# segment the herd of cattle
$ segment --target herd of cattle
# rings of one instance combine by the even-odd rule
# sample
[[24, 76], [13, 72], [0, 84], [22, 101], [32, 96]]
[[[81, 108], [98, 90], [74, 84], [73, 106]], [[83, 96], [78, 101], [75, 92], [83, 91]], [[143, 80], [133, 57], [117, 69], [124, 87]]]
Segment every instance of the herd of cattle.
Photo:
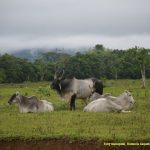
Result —
[[[90, 78], [82, 80], [76, 79], [77, 78], [67, 79], [63, 79], [64, 72], [63, 70], [59, 72], [55, 72], [54, 79], [51, 84], [51, 88], [57, 91], [61, 98], [67, 101], [70, 105], [70, 110], [75, 110], [75, 102], [76, 98], [82, 99], [85, 101], [86, 105], [83, 110], [83, 111], [88, 112], [128, 112], [133, 108], [135, 101], [129, 91], [125, 91], [120, 95], [117, 97], [115, 97], [108, 93], [104, 94], [103, 93], [103, 85], [102, 81], [95, 78]], [[20, 112], [26, 113], [29, 112], [43, 112], [47, 111], [51, 112], [54, 111], [54, 107], [52, 103], [48, 101], [44, 100], [39, 100], [36, 96], [28, 97], [24, 96], [17, 92], [16, 93], [12, 95], [8, 102], [9, 104], [16, 103], [18, 104]], [[90, 101], [89, 103], [87, 102]]]

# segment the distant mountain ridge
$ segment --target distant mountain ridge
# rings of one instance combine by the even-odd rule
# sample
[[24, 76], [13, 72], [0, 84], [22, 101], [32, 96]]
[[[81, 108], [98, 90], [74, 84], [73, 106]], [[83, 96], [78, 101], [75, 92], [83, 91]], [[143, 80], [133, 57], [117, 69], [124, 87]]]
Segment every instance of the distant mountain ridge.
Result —
[[70, 55], [74, 55], [78, 52], [81, 51], [85, 51], [88, 49], [83, 48], [79, 50], [75, 49], [25, 49], [12, 52], [11, 53], [13, 56], [18, 57], [24, 59], [26, 59], [30, 61], [33, 61], [37, 58], [43, 53], [52, 52], [61, 53], [65, 53]]
[[38, 55], [39, 54], [35, 51], [34, 51], [27, 49], [23, 49], [25, 50], [18, 51], [11, 53], [13, 56], [18, 57], [24, 59], [28, 59], [26, 60], [33, 61], [35, 58], [36, 60], [36, 58]]

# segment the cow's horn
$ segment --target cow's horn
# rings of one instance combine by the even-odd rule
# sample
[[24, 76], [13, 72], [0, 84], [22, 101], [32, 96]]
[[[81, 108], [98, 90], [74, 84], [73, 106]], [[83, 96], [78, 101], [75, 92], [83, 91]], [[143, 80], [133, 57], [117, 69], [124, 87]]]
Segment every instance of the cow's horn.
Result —
[[60, 71], [60, 75], [59, 79], [60, 81], [63, 77], [64, 73], [64, 69], [63, 68], [62, 73]]

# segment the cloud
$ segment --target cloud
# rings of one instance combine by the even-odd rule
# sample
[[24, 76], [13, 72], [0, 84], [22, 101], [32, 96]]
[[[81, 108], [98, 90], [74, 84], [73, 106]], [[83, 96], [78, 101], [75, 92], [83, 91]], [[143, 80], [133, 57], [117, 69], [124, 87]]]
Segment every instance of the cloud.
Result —
[[0, 49], [7, 49], [31, 47], [59, 47], [74, 46], [74, 47], [94, 45], [98, 43], [101, 43], [109, 47], [116, 48], [125, 48], [131, 45], [141, 45], [145, 47], [150, 47], [150, 28], [150, 10], [149, 8], [150, 4], [150, 0], [93, 0], [91, 1], [83, 0], [20, 0], [0, 0]]
[[5, 38], [0, 38], [0, 42], [1, 48], [0, 52], [10, 52], [14, 50], [24, 49], [47, 48], [70, 48], [75, 49], [73, 48], [79, 49], [85, 47], [85, 48], [88, 47], [92, 48], [93, 47], [97, 44], [102, 44], [106, 47], [108, 48], [119, 49], [126, 49], [136, 46], [134, 45], [142, 47], [149, 48], [149, 42], [150, 36], [148, 35], [142, 35], [122, 36], [107, 36], [87, 35], [78, 35], [76, 36], [66, 36], [56, 37], [52, 37], [46, 36], [48, 37], [32, 38], [27, 38], [29, 37], [23, 38], [19, 37]]

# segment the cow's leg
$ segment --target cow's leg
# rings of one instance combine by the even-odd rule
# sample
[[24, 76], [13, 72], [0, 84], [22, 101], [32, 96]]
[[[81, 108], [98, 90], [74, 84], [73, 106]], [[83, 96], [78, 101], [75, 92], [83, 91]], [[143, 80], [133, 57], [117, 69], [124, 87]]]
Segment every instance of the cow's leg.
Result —
[[72, 95], [70, 103], [70, 110], [75, 110], [75, 103], [76, 95], [74, 95], [76, 94]]
[[123, 110], [120, 112], [127, 113], [131, 112], [132, 111], [127, 111]]
[[109, 101], [110, 106], [108, 107], [110, 108], [115, 112], [121, 112], [123, 110], [122, 106], [121, 106], [117, 104], [113, 101]]

